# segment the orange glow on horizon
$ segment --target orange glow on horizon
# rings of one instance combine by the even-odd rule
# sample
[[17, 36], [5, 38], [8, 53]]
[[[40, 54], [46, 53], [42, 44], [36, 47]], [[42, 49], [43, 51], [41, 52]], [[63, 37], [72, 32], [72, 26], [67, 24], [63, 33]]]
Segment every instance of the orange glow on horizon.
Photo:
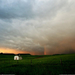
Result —
[[0, 48], [0, 54], [1, 52], [4, 53], [12, 53], [16, 54], [21, 53], [27, 53], [29, 52], [19, 50], [6, 48]]

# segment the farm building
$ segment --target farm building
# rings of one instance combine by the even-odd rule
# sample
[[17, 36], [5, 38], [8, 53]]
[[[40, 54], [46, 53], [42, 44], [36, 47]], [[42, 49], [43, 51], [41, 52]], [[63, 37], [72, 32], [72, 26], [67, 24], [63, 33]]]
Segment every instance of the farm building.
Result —
[[20, 56], [16, 55], [14, 56], [14, 60], [22, 60], [22, 57], [19, 55]]

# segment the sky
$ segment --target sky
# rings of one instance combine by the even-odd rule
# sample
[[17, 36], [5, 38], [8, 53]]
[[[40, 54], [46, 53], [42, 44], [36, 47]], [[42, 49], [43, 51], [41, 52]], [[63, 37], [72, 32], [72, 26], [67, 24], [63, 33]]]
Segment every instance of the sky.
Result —
[[75, 53], [75, 0], [0, 0], [0, 52], [7, 53], [29, 53], [33, 55], [45, 55], [60, 54]]

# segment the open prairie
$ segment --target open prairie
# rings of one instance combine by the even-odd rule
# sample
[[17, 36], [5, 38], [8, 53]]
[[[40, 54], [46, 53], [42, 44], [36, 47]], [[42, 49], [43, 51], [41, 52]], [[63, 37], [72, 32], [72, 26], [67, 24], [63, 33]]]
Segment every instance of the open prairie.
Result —
[[36, 56], [30, 55], [21, 55], [23, 59], [21, 60], [16, 61], [18, 60], [14, 60], [14, 55], [0, 55], [0, 74], [8, 74], [23, 75], [52, 75], [67, 74], [75, 74], [75, 54], [64, 54], [60, 55], [34, 55]]

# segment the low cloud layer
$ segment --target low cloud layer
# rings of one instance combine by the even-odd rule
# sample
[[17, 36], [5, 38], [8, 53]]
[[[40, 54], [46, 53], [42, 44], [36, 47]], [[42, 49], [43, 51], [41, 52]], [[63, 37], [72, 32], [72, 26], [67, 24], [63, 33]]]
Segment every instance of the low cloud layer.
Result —
[[75, 51], [75, 24], [75, 9], [74, 11], [75, 5], [75, 0], [42, 0], [24, 0], [6, 0], [0, 0], [0, 47], [3, 48], [7, 48], [11, 49], [24, 51], [28, 52], [32, 54], [38, 54], [36, 55], [43, 54], [55, 54], [70, 53], [74, 53]]

